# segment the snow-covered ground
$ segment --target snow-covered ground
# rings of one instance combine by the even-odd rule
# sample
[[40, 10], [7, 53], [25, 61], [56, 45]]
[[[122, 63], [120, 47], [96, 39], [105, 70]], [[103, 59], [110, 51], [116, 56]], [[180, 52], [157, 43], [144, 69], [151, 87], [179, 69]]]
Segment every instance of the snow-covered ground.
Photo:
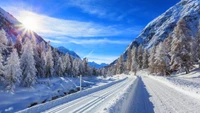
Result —
[[[42, 104], [48, 102], [64, 96], [67, 94], [75, 92], [79, 89], [79, 78], [78, 78], [58, 77], [57, 78], [45, 79], [39, 79], [37, 84], [30, 88], [26, 88], [18, 87], [16, 88], [14, 93], [4, 91], [6, 90], [0, 90], [0, 101], [1, 99], [0, 106], [0, 113], [6, 112], [7, 113], [18, 111], [38, 104]], [[84, 88], [84, 89], [101, 86], [105, 84], [111, 83], [119, 79], [123, 79], [116, 76], [114, 77], [103, 78], [101, 77], [83, 77], [83, 81], [82, 85]]]
[[[170, 77], [164, 77], [152, 75], [149, 75], [147, 70], [139, 71], [137, 74], [138, 76], [122, 74], [107, 78], [92, 77], [84, 78], [84, 84], [88, 88], [80, 92], [73, 93], [45, 103], [36, 105], [30, 108], [19, 111], [20, 113], [51, 112], [50, 113], [58, 112], [56, 113], [77, 112], [75, 113], [81, 112], [92, 113], [96, 112], [101, 113], [129, 113], [131, 112], [138, 113], [198, 113], [200, 110], [200, 96], [199, 91], [200, 83], [199, 79], [200, 71], [197, 69], [188, 74], [180, 73], [182, 74], [176, 74]], [[53, 99], [52, 97], [59, 94], [61, 95], [63, 90], [67, 90], [67, 88], [60, 87], [63, 86], [68, 87], [68, 90], [75, 88], [79, 85], [79, 78], [61, 78], [63, 77], [51, 80], [51, 85], [47, 86], [51, 89], [48, 89], [42, 85], [37, 85], [31, 89], [19, 89], [13, 94], [3, 92], [0, 92], [0, 94], [5, 94], [1, 96], [2, 102], [0, 107], [7, 105], [11, 105], [11, 107], [7, 106], [3, 112], [7, 111], [9, 112], [18, 111], [14, 108], [22, 108], [26, 105], [30, 105], [30, 101], [33, 102], [37, 100], [38, 103], [43, 103], [40, 101], [45, 98]], [[20, 104], [19, 99], [24, 99]], [[48, 94], [48, 90], [52, 90], [50, 94]], [[40, 80], [41, 83], [47, 80]], [[61, 86], [57, 86], [56, 83], [59, 83]], [[60, 92], [57, 92], [59, 88]], [[8, 97], [12, 97], [9, 100]], [[42, 97], [43, 99], [37, 99]], [[53, 93], [52, 91], [57, 91]], [[14, 104], [9, 104], [12, 102]], [[13, 97], [9, 96], [13, 95]], [[26, 96], [30, 95], [30, 97]]]
[[18, 112], [23, 113], [30, 112], [28, 113], [37, 112], [53, 112], [51, 113], [58, 112], [64, 113], [69, 112], [92, 112], [90, 113], [99, 112], [108, 112], [109, 106], [110, 106], [117, 102], [120, 98], [126, 91], [131, 85], [136, 78], [136, 77], [129, 75], [118, 75], [111, 79], [118, 79], [118, 80], [99, 86], [98, 86], [84, 90], [84, 91], [79, 92], [66, 96], [44, 104], [35, 106], [31, 108], [26, 109]]

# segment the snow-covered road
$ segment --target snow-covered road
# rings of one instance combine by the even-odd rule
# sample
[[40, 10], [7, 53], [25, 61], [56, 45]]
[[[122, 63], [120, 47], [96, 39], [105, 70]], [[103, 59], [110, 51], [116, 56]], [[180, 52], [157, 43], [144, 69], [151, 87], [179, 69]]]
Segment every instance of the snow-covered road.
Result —
[[81, 113], [85, 112], [90, 113], [95, 113], [103, 110], [106, 106], [105, 107], [106, 103], [107, 103], [117, 96], [120, 91], [122, 91], [133, 83], [135, 79], [135, 77], [128, 77], [127, 79], [120, 82], [102, 90], [98, 91], [88, 95], [82, 97], [69, 102], [56, 107], [46, 111], [44, 112], [53, 113], [67, 113], [72, 112], [77, 113]]
[[146, 87], [146, 88], [150, 95], [150, 98], [149, 98], [154, 107], [154, 109], [153, 107], [155, 113], [199, 113], [200, 109], [200, 100], [192, 97], [188, 95], [182, 93], [177, 90], [175, 89], [177, 88], [169, 87], [168, 85], [156, 80], [146, 76], [142, 76], [142, 81]]

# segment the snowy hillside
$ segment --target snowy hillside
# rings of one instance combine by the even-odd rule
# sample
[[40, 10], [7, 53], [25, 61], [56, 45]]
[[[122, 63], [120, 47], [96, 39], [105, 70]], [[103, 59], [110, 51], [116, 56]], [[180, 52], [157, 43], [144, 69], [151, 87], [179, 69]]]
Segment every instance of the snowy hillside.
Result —
[[64, 54], [68, 53], [70, 55], [75, 58], [79, 58], [80, 59], [79, 55], [78, 55], [73, 51], [71, 51], [66, 48], [62, 46], [58, 47], [57, 49]]
[[140, 34], [129, 46], [125, 52], [126, 53], [128, 49], [128, 48], [132, 48], [133, 46], [137, 46], [141, 44], [142, 44], [147, 48], [151, 48], [155, 43], [156, 45], [161, 41], [162, 41], [170, 35], [168, 34], [173, 34], [174, 30], [175, 26], [176, 28], [177, 23], [180, 19], [185, 18], [187, 21], [187, 25], [188, 23], [191, 28], [193, 33], [190, 35], [195, 35], [197, 31], [197, 24], [199, 23], [200, 15], [200, 1], [198, 0], [182, 0], [182, 1], [178, 3], [174, 6], [169, 9], [164, 13], [149, 23], [143, 30]]
[[155, 19], [147, 25], [139, 36], [131, 43], [130, 47], [137, 43], [138, 44], [143, 44], [148, 48], [155, 44], [156, 44], [168, 37], [169, 34], [172, 33], [178, 21], [179, 20], [183, 18], [187, 18], [187, 23], [191, 25], [189, 26], [194, 29], [192, 29], [193, 33], [194, 36], [196, 31], [197, 33], [197, 29], [195, 29], [195, 26], [197, 26], [200, 16], [200, 1], [198, 0], [183, 0], [177, 4], [169, 9], [164, 13]]

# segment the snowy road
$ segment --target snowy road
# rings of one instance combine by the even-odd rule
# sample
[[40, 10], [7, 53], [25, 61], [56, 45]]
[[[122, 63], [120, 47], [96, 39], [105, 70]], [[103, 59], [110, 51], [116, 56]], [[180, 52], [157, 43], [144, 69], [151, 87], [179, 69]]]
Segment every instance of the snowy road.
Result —
[[[170, 87], [163, 83], [159, 81], [153, 79], [143, 75], [141, 83], [142, 81], [146, 87], [147, 90], [151, 96], [149, 98], [154, 107], [154, 109], [153, 107], [155, 113], [199, 113], [200, 109], [200, 100], [197, 99], [187, 95], [183, 94], [175, 89], [171, 87]], [[145, 98], [144, 96], [143, 98]], [[144, 103], [143, 105], [145, 105]]]
[[106, 106], [105, 107], [106, 103], [107, 103], [117, 96], [118, 92], [122, 91], [123, 90], [129, 86], [134, 82], [135, 78], [136, 77], [128, 77], [127, 79], [123, 81], [113, 85], [105, 89], [99, 91], [77, 99], [59, 106], [58, 106], [47, 111], [44, 112], [53, 113], [66, 113], [72, 112], [77, 113], [81, 113], [85, 112], [90, 113], [95, 113], [99, 111], [102, 111]]

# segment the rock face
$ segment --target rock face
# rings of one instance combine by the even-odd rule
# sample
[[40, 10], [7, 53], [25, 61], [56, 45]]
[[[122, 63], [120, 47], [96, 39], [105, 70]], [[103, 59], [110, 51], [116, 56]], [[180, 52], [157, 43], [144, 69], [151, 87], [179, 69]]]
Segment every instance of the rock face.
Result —
[[[174, 32], [174, 28], [176, 27], [177, 23], [180, 19], [182, 19], [186, 20], [186, 23], [190, 30], [191, 30], [190, 35], [194, 37], [198, 29], [198, 25], [200, 22], [200, 0], [181, 0], [181, 1], [172, 7], [170, 8], [164, 13], [156, 18], [147, 25], [143, 30], [138, 37], [133, 40], [133, 41], [128, 47], [123, 54], [125, 59], [126, 59], [127, 53], [128, 48], [132, 48], [133, 46], [137, 46], [136, 47], [141, 44], [146, 48], [148, 49], [162, 41], [170, 35], [168, 34], [173, 34]], [[115, 64], [116, 62], [115, 60], [111, 65]]]

